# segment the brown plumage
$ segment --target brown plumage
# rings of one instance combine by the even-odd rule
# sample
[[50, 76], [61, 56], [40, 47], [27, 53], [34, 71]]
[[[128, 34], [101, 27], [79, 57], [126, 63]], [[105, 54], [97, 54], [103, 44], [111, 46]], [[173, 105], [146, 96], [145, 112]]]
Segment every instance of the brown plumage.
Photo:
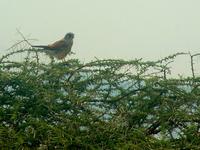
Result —
[[58, 59], [64, 59], [68, 53], [69, 54], [71, 51], [71, 50], [73, 43], [74, 34], [70, 32], [71, 33], [67, 33], [64, 38], [60, 40], [53, 43], [54, 44], [44, 45], [33, 45], [32, 47], [42, 48], [42, 52], [43, 51], [49, 55], [54, 57]]

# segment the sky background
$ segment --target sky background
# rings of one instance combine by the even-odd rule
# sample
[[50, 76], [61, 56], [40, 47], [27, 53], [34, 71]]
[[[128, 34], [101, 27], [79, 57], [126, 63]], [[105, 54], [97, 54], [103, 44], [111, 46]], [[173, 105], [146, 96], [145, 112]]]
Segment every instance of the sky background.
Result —
[[[72, 57], [85, 61], [93, 60], [96, 57], [100, 59], [108, 58], [123, 59], [129, 60], [137, 58], [144, 58], [144, 60], [156, 60], [171, 54], [178, 52], [187, 52], [189, 51], [194, 54], [200, 52], [200, 0], [0, 0], [0, 16], [1, 20], [0, 25], [0, 55], [6, 53], [6, 49], [13, 45], [16, 41], [22, 38], [17, 34], [16, 29], [17, 28], [28, 38], [33, 38], [39, 41], [33, 41], [32, 44], [48, 44], [62, 38], [67, 32], [71, 32], [75, 33], [74, 44], [72, 50], [77, 54]], [[176, 59], [174, 72], [182, 74], [190, 74], [189, 57], [181, 56]], [[195, 60], [199, 63], [200, 58]]]

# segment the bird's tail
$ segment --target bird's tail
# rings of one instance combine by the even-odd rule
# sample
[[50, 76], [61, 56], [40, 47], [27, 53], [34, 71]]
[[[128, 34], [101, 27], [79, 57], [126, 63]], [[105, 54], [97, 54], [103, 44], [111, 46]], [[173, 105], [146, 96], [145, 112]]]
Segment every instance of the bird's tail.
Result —
[[32, 45], [32, 47], [41, 48], [46, 49], [50, 48], [46, 45], [47, 46], [43, 45]]

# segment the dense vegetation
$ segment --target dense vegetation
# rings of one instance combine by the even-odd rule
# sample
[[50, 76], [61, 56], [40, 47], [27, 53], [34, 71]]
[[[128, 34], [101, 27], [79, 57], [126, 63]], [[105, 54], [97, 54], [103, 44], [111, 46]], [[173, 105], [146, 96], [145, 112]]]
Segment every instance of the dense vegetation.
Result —
[[[20, 62], [10, 61], [8, 56], [16, 54], [14, 52], [0, 58], [0, 145], [1, 149], [91, 149], [143, 149], [147, 150], [154, 149], [198, 149], [200, 146], [200, 78], [195, 76], [192, 68], [193, 77], [168, 78], [169, 69], [168, 64], [174, 60], [177, 55], [181, 55], [182, 53], [176, 54], [154, 62], [145, 62], [140, 59], [131, 61], [119, 60], [97, 60], [87, 63], [83, 63], [73, 58], [63, 62], [54, 62], [47, 64], [42, 63], [36, 54], [36, 59], [28, 57]], [[27, 50], [17, 51], [22, 52]]]

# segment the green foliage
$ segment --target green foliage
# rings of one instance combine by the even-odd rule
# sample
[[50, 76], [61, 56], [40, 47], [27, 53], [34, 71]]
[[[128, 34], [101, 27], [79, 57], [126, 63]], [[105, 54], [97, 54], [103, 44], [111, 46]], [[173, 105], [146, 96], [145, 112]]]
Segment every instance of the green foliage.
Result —
[[43, 64], [31, 59], [28, 59], [22, 62], [13, 62], [5, 60], [7, 56], [2, 57], [0, 64], [0, 149], [101, 149], [186, 149], [197, 149], [200, 145], [200, 106], [200, 78], [196, 77], [189, 78], [166, 78], [170, 72], [168, 64], [174, 60], [176, 56], [184, 54], [178, 53], [155, 62], [145, 62], [141, 59], [128, 61], [122, 60], [98, 60], [87, 63], [83, 63], [78, 60], [74, 59], [59, 63]]

